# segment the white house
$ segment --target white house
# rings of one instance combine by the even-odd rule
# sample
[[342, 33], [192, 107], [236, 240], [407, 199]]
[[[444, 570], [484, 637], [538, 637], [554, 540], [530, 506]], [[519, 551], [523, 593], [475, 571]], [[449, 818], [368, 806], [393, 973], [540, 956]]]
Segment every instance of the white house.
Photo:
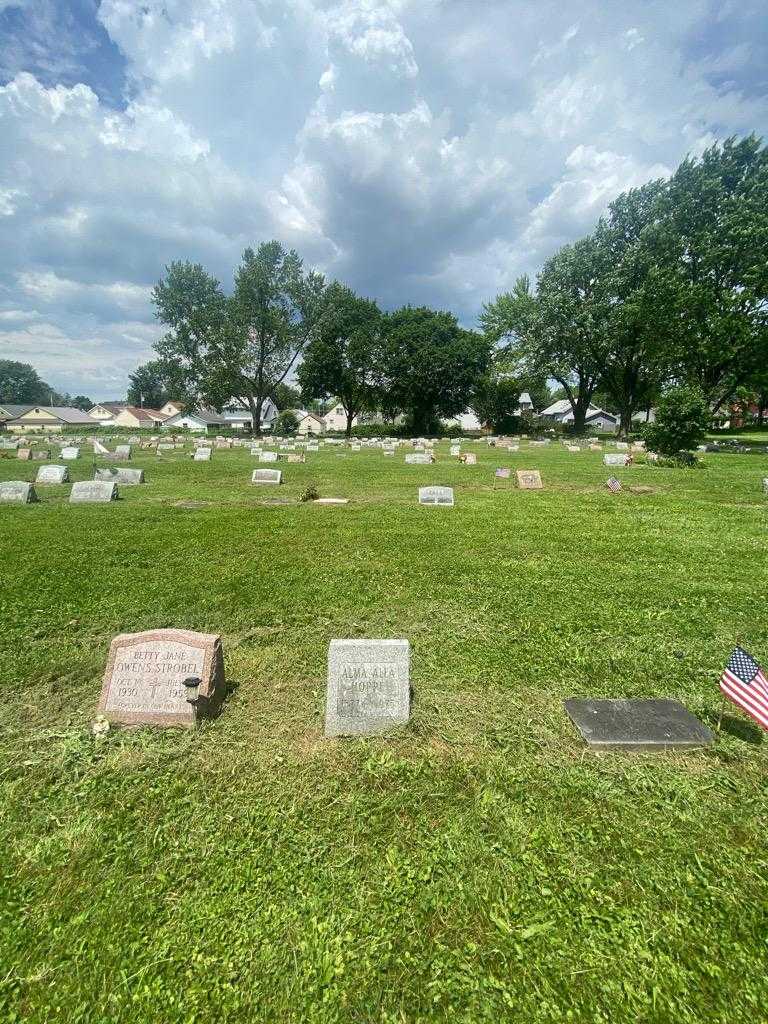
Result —
[[173, 400], [169, 400], [163, 405], [159, 411], [166, 416], [173, 416], [184, 411], [186, 407], [184, 403]]
[[654, 408], [633, 414], [632, 419], [632, 423], [640, 425], [648, 423], [654, 423], [656, 420], [656, 414], [657, 410]]
[[115, 417], [128, 406], [126, 402], [101, 402], [88, 410], [88, 415], [99, 422], [102, 426], [113, 426], [115, 422]]
[[[618, 416], [590, 404], [586, 412], [585, 424], [595, 429], [603, 431], [610, 431], [615, 430], [619, 422]], [[570, 402], [566, 399], [562, 399], [553, 403], [540, 413], [541, 418], [568, 425], [573, 423], [574, 417]]]
[[197, 433], [207, 433], [210, 428], [222, 428], [228, 426], [227, 420], [222, 415], [210, 410], [203, 410], [195, 412], [182, 411], [166, 419], [162, 425], [163, 429], [178, 429], [185, 428]]
[[530, 414], [534, 412], [534, 408], [530, 394], [526, 391], [521, 393], [518, 406], [514, 411], [514, 415], [519, 416], [526, 414]]
[[478, 431], [482, 429], [482, 425], [476, 415], [470, 408], [464, 412], [452, 418], [442, 420], [443, 424], [447, 427], [458, 427], [465, 431]]
[[305, 436], [310, 434], [315, 435], [319, 435], [325, 433], [325, 423], [323, 418], [313, 413], [307, 413], [299, 420], [298, 431], [299, 436]]
[[[226, 420], [228, 425], [234, 429], [244, 429], [253, 430], [253, 418], [248, 406], [239, 399], [233, 397], [223, 406], [222, 415]], [[268, 396], [263, 403], [261, 411], [261, 430], [271, 430], [279, 413], [275, 404]]]
[[[346, 413], [342, 404], [338, 403], [322, 417], [326, 431], [345, 432], [347, 428], [347, 418]], [[358, 417], [354, 417], [352, 423], [353, 427], [357, 425], [359, 421]]]
[[52, 432], [61, 432], [64, 427], [72, 426], [93, 428], [98, 425], [96, 421], [86, 413], [81, 410], [69, 407], [24, 406], [25, 411], [21, 413], [16, 417], [5, 421], [6, 430], [16, 433], [24, 433], [29, 431]]

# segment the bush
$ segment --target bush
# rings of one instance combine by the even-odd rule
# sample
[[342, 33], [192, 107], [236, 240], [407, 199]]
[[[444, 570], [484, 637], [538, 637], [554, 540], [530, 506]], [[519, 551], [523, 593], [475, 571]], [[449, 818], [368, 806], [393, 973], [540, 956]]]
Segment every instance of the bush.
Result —
[[308, 502], [313, 501], [320, 497], [320, 493], [318, 489], [314, 484], [310, 484], [301, 494], [299, 498], [299, 502]]
[[297, 432], [299, 424], [298, 417], [290, 410], [285, 410], [280, 413], [275, 421], [273, 428], [273, 433], [285, 436], [292, 436]]
[[696, 387], [687, 385], [678, 387], [668, 392], [659, 404], [655, 422], [644, 427], [641, 432], [648, 448], [663, 456], [676, 459], [687, 464], [692, 462], [692, 452], [704, 439], [712, 417], [706, 400], [701, 390]]

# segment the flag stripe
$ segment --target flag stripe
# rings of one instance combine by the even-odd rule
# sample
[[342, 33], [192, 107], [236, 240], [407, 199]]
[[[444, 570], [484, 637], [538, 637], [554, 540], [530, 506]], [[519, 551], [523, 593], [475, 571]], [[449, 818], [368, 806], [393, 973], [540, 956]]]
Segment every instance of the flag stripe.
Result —
[[751, 696], [758, 703], [763, 704], [768, 712], [768, 683], [760, 671], [752, 681], [747, 683], [726, 669], [724, 675], [733, 687], [740, 689]]
[[768, 712], [752, 706], [750, 701], [742, 694], [731, 692], [721, 687], [722, 692], [734, 704], [759, 723], [759, 724], [768, 730]]
[[720, 683], [720, 689], [733, 703], [740, 707], [761, 724], [764, 728], [768, 729], [768, 702], [762, 694], [731, 675], [726, 669]]

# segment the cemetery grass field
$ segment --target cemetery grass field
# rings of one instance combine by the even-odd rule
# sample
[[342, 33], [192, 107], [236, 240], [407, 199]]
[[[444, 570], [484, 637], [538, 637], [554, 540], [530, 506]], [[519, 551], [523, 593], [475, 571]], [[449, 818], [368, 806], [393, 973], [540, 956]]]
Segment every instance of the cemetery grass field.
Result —
[[[565, 696], [675, 696], [713, 729], [721, 706], [716, 682], [735, 642], [768, 663], [768, 501], [761, 493], [768, 455], [707, 455], [703, 469], [604, 468], [599, 453], [536, 449], [508, 453], [477, 445], [478, 466], [458, 466], [442, 442], [435, 466], [412, 466], [374, 451], [310, 454], [306, 465], [285, 465], [282, 488], [251, 486], [256, 460], [243, 450], [215, 452], [210, 464], [136, 451], [131, 465], [146, 469], [147, 485], [124, 489], [115, 505], [68, 506], [68, 487], [41, 487], [38, 506], [0, 506], [2, 717], [0, 732], [2, 888], [0, 895], [0, 1019], [4, 1022], [311, 1022], [693, 1022], [754, 1024], [768, 1015], [767, 743], [756, 726], [732, 708], [713, 749], [672, 755], [588, 754], [561, 707]], [[90, 735], [110, 640], [116, 634], [166, 626], [222, 633], [230, 693], [220, 718], [193, 731], [114, 730], [102, 741]], [[324, 740], [322, 734], [328, 642], [337, 637], [403, 637], [411, 640], [414, 699], [410, 726], [388, 739]], [[495, 466], [541, 469], [544, 491], [492, 487]], [[417, 487], [444, 483], [457, 489], [454, 509], [418, 507]], [[325, 495], [351, 498], [344, 508], [297, 503], [309, 483]], [[32, 479], [36, 465], [0, 459], [0, 479]], [[89, 455], [69, 465], [73, 480], [91, 477]], [[617, 496], [604, 487], [612, 470], [625, 486]]]

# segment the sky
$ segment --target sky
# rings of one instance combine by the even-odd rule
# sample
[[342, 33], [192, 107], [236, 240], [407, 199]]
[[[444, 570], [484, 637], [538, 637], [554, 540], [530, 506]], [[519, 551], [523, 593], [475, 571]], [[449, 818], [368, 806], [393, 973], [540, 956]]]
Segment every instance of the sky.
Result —
[[590, 231], [607, 204], [622, 191], [674, 171], [681, 160], [730, 135], [768, 132], [768, 13], [763, 0], [624, 0], [620, 3], [556, 0], [87, 0], [0, 0], [0, 357], [29, 362], [56, 389], [103, 400], [124, 398], [129, 372], [148, 358], [163, 329], [154, 316], [150, 291], [172, 259], [200, 262], [229, 289], [243, 249], [276, 237], [318, 269], [389, 308], [408, 303], [450, 309], [466, 327], [475, 326], [480, 309], [524, 272], [534, 276], [554, 250]]

